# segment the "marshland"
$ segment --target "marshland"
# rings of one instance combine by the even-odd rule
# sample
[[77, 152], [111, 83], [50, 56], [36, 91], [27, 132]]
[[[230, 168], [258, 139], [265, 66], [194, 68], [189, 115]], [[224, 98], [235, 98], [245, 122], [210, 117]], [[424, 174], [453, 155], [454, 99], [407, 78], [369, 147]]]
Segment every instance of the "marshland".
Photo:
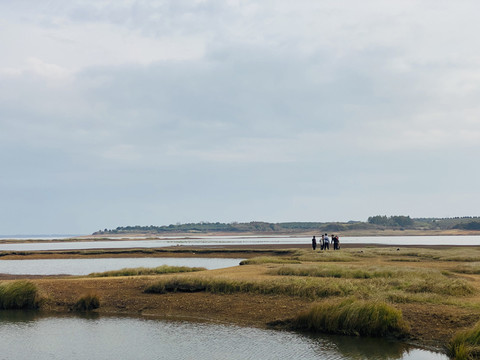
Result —
[[[358, 337], [376, 337], [414, 345], [445, 353], [454, 358], [463, 359], [475, 358], [479, 354], [480, 284], [480, 247], [437, 247], [431, 246], [403, 247], [361, 246], [350, 247], [346, 245], [339, 251], [314, 251], [306, 247], [275, 246], [270, 249], [264, 247], [174, 248], [159, 250], [130, 250], [114, 256], [151, 257], [153, 252], [159, 256], [183, 257], [187, 256], [245, 258], [238, 266], [211, 270], [183, 267], [131, 268], [79, 276], [22, 276], [4, 275], [0, 283], [0, 309], [34, 308], [39, 313], [57, 314], [82, 312], [86, 309], [98, 315], [123, 315], [150, 316], [166, 319], [182, 319], [313, 334], [333, 334]], [[4, 253], [3, 259], [71, 258], [86, 257], [112, 257], [112, 250], [91, 250], [86, 252], [79, 251]]]

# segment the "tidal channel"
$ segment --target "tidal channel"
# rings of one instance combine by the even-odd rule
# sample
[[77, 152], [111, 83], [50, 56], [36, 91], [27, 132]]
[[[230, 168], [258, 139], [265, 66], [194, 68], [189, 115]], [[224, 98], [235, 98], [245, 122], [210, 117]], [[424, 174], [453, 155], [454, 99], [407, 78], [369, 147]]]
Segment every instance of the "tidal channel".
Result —
[[200, 360], [291, 359], [303, 360], [310, 359], [345, 360], [357, 360], [361, 359], [378, 360], [397, 359], [448, 360], [445, 355], [413, 347], [406, 344], [377, 339], [322, 335], [308, 335], [292, 332], [261, 329], [220, 324], [165, 320], [153, 318], [93, 316], [89, 317], [61, 316], [47, 316], [34, 312], [12, 311], [0, 311], [0, 358], [7, 360], [96, 359], [112, 360], [135, 359], [190, 359]]

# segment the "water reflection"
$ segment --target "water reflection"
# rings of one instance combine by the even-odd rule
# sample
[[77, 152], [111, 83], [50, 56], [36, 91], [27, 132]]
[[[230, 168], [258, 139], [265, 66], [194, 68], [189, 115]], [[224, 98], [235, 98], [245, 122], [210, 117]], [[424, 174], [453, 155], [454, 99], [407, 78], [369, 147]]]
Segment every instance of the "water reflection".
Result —
[[90, 358], [103, 359], [250, 359], [301, 359], [354, 360], [365, 359], [382, 360], [393, 359], [404, 360], [409, 359], [446, 360], [447, 356], [410, 347], [405, 344], [375, 339], [318, 335], [307, 335], [291, 332], [239, 327], [237, 326], [126, 317], [84, 317], [62, 316], [49, 317], [33, 312], [18, 312], [0, 311], [0, 347], [2, 351], [2, 359], [80, 359]]
[[404, 353], [410, 349], [408, 345], [403, 343], [390, 341], [381, 340], [373, 338], [363, 338], [343, 336], [322, 335], [322, 340], [326, 343], [332, 346], [347, 359], [375, 359], [379, 360], [396, 359], [402, 359]]

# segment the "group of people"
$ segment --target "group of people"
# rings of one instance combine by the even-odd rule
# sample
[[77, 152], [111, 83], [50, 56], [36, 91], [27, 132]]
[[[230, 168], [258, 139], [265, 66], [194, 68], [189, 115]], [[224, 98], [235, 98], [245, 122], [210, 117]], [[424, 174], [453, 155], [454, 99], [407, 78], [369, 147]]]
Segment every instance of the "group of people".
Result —
[[[336, 250], [340, 250], [340, 243], [338, 235], [331, 235], [331, 240], [328, 236], [326, 232], [323, 236], [322, 234], [320, 241], [319, 239], [320, 250], [329, 250], [330, 248], [330, 243], [333, 244], [333, 249]], [[317, 245], [317, 241], [315, 237], [316, 236], [313, 236], [312, 241], [312, 246], [313, 250], [316, 250]]]

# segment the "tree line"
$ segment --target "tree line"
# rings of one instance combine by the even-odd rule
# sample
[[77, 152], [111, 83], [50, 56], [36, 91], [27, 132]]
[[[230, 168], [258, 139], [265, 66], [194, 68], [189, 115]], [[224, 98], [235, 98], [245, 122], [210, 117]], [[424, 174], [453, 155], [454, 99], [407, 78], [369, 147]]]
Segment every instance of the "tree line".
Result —
[[442, 230], [451, 229], [480, 230], [480, 217], [433, 218], [412, 218], [409, 216], [399, 215], [395, 216], [377, 215], [368, 218], [367, 222], [358, 221], [340, 222], [292, 222], [274, 223], [258, 221], [254, 221], [241, 223], [237, 222], [228, 223], [214, 222], [208, 222], [177, 224], [158, 226], [151, 225], [147, 226], [138, 225], [130, 226], [121, 226], [114, 229], [106, 229], [97, 231], [93, 234], [117, 234], [140, 233], [162, 234], [173, 233], [241, 233], [251, 232], [260, 233], [281, 233], [316, 232], [325, 232], [332, 233], [353, 230], [384, 230], [388, 229], [401, 230], [409, 229], [424, 230]]

